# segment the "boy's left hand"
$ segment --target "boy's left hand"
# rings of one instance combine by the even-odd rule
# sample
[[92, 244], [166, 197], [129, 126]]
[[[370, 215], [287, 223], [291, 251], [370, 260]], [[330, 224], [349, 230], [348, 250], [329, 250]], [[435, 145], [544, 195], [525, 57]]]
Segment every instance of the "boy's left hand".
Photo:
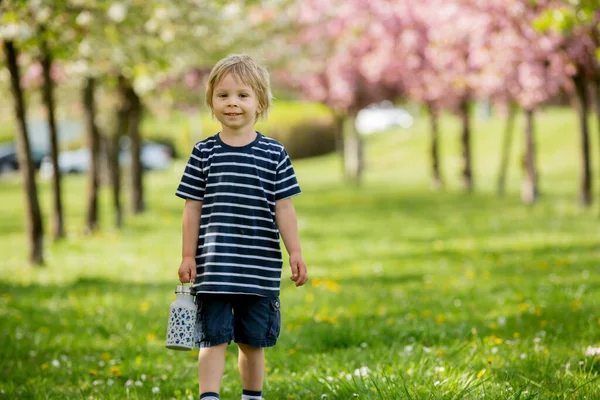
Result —
[[307, 269], [306, 265], [303, 260], [301, 253], [292, 253], [289, 260], [291, 269], [292, 275], [290, 279], [295, 282], [297, 288], [298, 287], [304, 285], [308, 279]]

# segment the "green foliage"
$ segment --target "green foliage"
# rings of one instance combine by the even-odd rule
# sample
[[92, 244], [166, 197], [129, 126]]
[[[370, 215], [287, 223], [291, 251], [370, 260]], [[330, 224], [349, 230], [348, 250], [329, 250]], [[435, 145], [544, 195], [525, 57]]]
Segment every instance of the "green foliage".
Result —
[[[457, 189], [460, 162], [459, 121], [444, 115], [441, 121], [442, 167], [450, 185], [446, 193], [428, 191], [427, 121], [418, 119], [415, 128], [367, 138], [367, 172], [363, 188], [353, 188], [342, 185], [338, 158], [333, 155], [294, 163], [304, 194], [294, 199], [310, 281], [304, 288], [293, 288], [286, 263], [282, 284], [282, 332], [277, 346], [266, 351], [265, 397], [275, 399], [367, 399], [551, 399], [600, 397], [598, 356], [585, 356], [587, 346], [599, 347], [600, 277], [597, 212], [576, 206], [578, 137], [575, 117], [571, 111], [553, 110], [539, 114], [538, 145], [542, 198], [534, 208], [519, 203], [519, 157], [513, 152], [508, 197], [499, 201], [492, 192], [503, 120], [473, 121], [477, 192], [467, 197]], [[126, 217], [123, 231], [111, 229], [110, 189], [101, 189], [101, 232], [90, 237], [83, 236], [86, 177], [68, 177], [64, 182], [68, 240], [47, 244], [48, 265], [41, 270], [26, 266], [22, 189], [18, 178], [0, 180], [3, 206], [0, 210], [0, 367], [4, 378], [0, 383], [0, 398], [188, 399], [197, 397], [196, 352], [174, 352], [163, 348], [169, 304], [173, 299], [180, 253], [182, 201], [173, 194], [185, 162], [179, 160], [171, 171], [147, 175], [148, 213]], [[228, 348], [221, 398], [239, 398], [241, 390], [234, 345]], [[41, 202], [46, 210], [51, 203], [50, 183], [41, 185]]]

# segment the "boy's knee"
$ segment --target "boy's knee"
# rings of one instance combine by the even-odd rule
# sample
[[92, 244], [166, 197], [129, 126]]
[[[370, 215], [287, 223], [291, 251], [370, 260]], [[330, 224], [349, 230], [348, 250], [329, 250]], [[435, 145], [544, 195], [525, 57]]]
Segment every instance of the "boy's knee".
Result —
[[238, 347], [242, 352], [247, 353], [261, 353], [263, 350], [263, 348], [259, 347], [255, 347], [245, 344], [241, 343], [237, 343]]

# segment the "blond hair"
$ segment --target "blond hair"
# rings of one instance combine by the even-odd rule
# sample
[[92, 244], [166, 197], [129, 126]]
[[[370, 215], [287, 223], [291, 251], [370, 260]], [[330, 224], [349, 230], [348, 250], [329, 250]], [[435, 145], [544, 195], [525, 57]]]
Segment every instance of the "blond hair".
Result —
[[269, 78], [269, 74], [265, 67], [260, 65], [248, 55], [240, 54], [238, 55], [231, 55], [220, 60], [212, 69], [209, 76], [206, 91], [206, 103], [213, 111], [213, 103], [212, 99], [215, 86], [228, 74], [233, 74], [241, 80], [245, 84], [251, 87], [257, 96], [259, 106], [254, 120], [267, 116], [271, 105], [272, 96], [270, 88]]

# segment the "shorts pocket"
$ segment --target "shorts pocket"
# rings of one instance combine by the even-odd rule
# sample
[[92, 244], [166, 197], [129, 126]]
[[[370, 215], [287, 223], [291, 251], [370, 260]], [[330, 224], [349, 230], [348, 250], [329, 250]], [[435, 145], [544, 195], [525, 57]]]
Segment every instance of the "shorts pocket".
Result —
[[269, 323], [268, 338], [278, 338], [280, 331], [281, 320], [280, 315], [280, 301], [278, 297], [269, 300]]

